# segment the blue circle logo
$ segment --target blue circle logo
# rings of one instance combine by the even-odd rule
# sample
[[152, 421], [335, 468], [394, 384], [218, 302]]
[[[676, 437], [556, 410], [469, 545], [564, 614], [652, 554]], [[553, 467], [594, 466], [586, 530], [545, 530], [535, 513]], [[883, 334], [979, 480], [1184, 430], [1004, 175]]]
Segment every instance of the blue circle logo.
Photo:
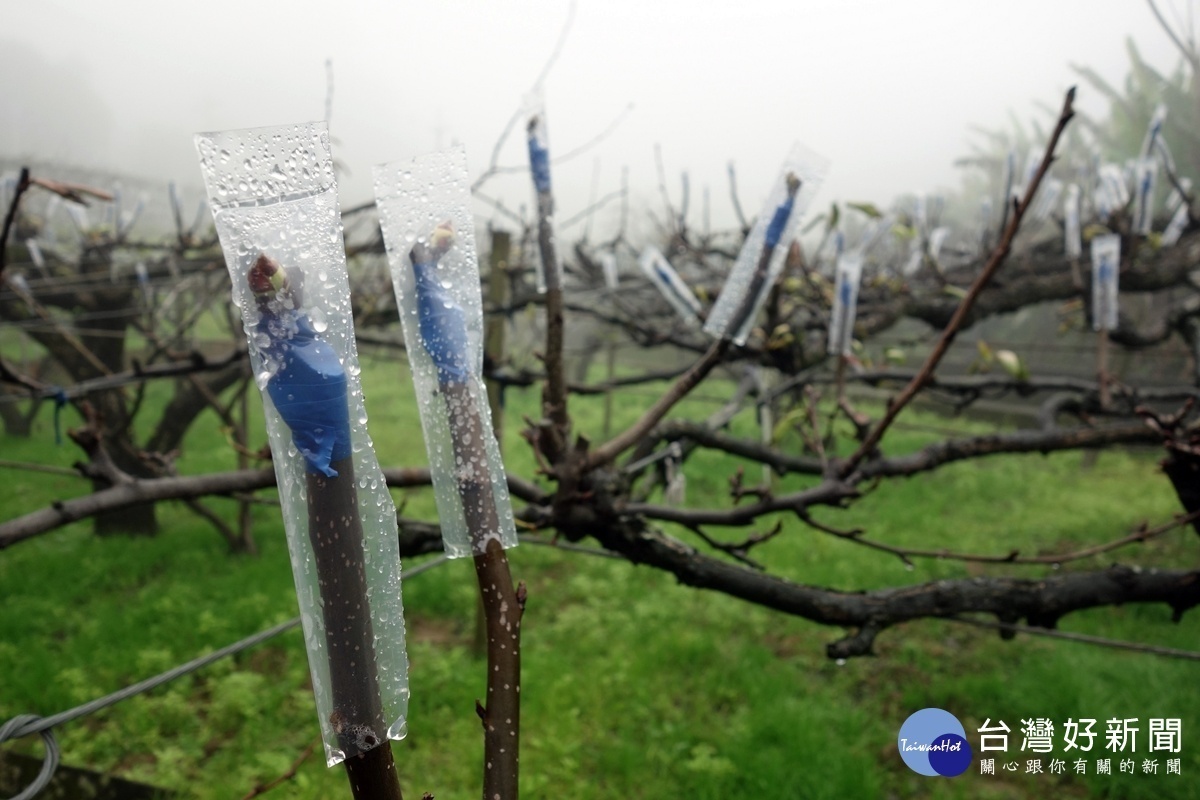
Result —
[[901, 756], [908, 767], [919, 774], [932, 777], [956, 777], [968, 769], [972, 761], [973, 753], [962, 724], [955, 716], [946, 711], [936, 708], [925, 708], [910, 715], [900, 728], [897, 745]]

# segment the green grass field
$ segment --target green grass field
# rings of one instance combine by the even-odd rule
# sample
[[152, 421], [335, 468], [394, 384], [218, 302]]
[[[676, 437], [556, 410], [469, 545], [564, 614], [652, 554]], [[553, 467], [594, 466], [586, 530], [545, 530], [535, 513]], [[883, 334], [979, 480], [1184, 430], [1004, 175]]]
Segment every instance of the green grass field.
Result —
[[[524, 633], [522, 784], [525, 798], [817, 798], [1200, 797], [1199, 705], [1197, 664], [1023, 635], [1007, 643], [991, 632], [942, 621], [926, 621], [886, 631], [877, 641], [877, 656], [837, 664], [824, 658], [824, 645], [843, 633], [677, 584], [672, 576], [618, 561], [525, 545], [510, 552], [514, 573], [530, 586]], [[160, 507], [164, 533], [152, 539], [95, 538], [83, 522], [0, 552], [0, 718], [30, 712], [48, 715], [119, 688], [296, 614], [295, 595], [277, 508], [254, 509], [259, 557], [230, 556], [216, 532], [177, 503]], [[235, 798], [283, 772], [318, 732], [301, 634], [296, 632], [58, 731], [65, 763], [89, 766], [206, 798]], [[823, 510], [819, 519], [841, 527], [862, 526], [882, 542], [983, 552], [1047, 552], [1115, 538], [1144, 520], [1163, 521], [1179, 507], [1152, 453], [1111, 452], [1085, 471], [1077, 454], [993, 458], [882, 486], [848, 510]], [[453, 561], [404, 585], [411, 668], [410, 734], [394, 747], [406, 794], [433, 793], [441, 800], [478, 796], [482, 739], [472, 705], [483, 689], [484, 664], [471, 653], [476, 587], [468, 564]], [[843, 589], [864, 589], [1011, 570], [923, 560], [909, 571], [898, 559], [848, 544], [783, 518], [785, 533], [755, 552], [771, 571], [795, 580]], [[905, 768], [895, 748], [899, 726], [910, 713], [927, 706], [943, 707], [961, 718], [974, 745], [983, 720], [1004, 719], [1013, 731], [1007, 760], [1020, 762], [1020, 771], [981, 776], [977, 767], [952, 780], [921, 777]], [[1137, 775], [1120, 775], [1116, 754], [1110, 776], [1096, 776], [1092, 752], [1086, 777], [1072, 776], [1074, 758], [1057, 745], [1053, 756], [1068, 760], [1068, 775], [1026, 775], [1020, 719], [1096, 717], [1101, 752], [1105, 719], [1139, 717]], [[423, 464], [424, 456], [406, 365], [366, 357], [364, 380], [376, 449], [386, 466]], [[1074, 614], [1062, 623], [1069, 630], [1195, 650], [1197, 617], [1173, 625], [1165, 606], [1133, 606]], [[81, 479], [4, 469], [4, 519], [88, 490]], [[1063, 567], [1097, 569], [1116, 559], [1177, 568], [1195, 563], [1195, 533], [1178, 530], [1135, 549]], [[178, 463], [183, 474], [231, 468], [236, 460], [211, 414], [199, 421]], [[30, 440], [3, 439], [3, 458], [68, 466], [80, 455], [68, 444], [55, 448], [49, 407]], [[272, 797], [348, 797], [343, 770], [326, 768], [318, 752]], [[723, 499], [738, 460], [704, 452], [687, 464], [689, 501]], [[522, 414], [534, 414], [537, 391], [509, 393], [506, 442], [509, 470], [529, 476], [531, 459], [518, 431]], [[1182, 718], [1181, 776], [1166, 775], [1166, 754], [1148, 752], [1146, 728], [1150, 717]], [[574, 399], [577, 426], [600, 438], [601, 399]], [[890, 453], [915, 448], [935, 435], [910, 426], [897, 428], [884, 443]], [[637, 390], [616, 403], [616, 424], [631, 421], [653, 398], [652, 388]], [[432, 495], [423, 491], [395, 494], [408, 516], [433, 517]], [[977, 431], [980, 425], [917, 414], [907, 421]], [[680, 414], [707, 414], [714, 406], [703, 397], [685, 402]], [[735, 421], [735, 431], [757, 436], [748, 413]], [[1157, 775], [1141, 775], [1142, 761], [1158, 759]], [[5, 746], [40, 754], [40, 745], [26, 741]], [[1017, 574], [1038, 577], [1054, 570], [1029, 566]], [[211, 499], [212, 508], [232, 513], [232, 501]], [[715, 384], [700, 395], [720, 395], [727, 387]]]

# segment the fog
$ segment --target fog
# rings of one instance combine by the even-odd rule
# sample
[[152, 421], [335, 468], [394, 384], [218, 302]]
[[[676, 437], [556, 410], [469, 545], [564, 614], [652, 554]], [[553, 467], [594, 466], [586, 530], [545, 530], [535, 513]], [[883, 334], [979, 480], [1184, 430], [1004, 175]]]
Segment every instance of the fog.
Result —
[[[560, 155], [592, 140], [632, 106], [609, 136], [555, 169], [562, 216], [584, 209], [591, 194], [616, 190], [626, 167], [635, 204], [661, 211], [654, 152], [659, 145], [672, 197], [678, 198], [681, 171], [691, 175], [693, 219], [700, 220], [702, 189], [710, 189], [713, 225], [731, 224], [726, 163], [736, 163], [742, 204], [753, 214], [792, 142], [798, 139], [833, 162], [817, 205], [837, 199], [887, 202], [898, 194], [956, 185], [953, 159], [968, 152], [972, 126], [1005, 127], [1009, 118], [1049, 120], [1037, 102], [1056, 107], [1075, 78], [1069, 64], [1089, 65], [1113, 83], [1121, 82], [1129, 63], [1124, 40], [1131, 35], [1145, 58], [1162, 70], [1173, 69], [1179, 58], [1145, 4], [1128, 0], [1079, 0], [983, 2], [852, 0], [833, 2], [579, 0], [559, 57], [544, 79], [552, 150]], [[333, 64], [332, 130], [336, 158], [350, 168], [339, 186], [344, 207], [371, 198], [371, 166], [460, 142], [466, 146], [473, 173], [484, 170], [498, 136], [547, 63], [570, 12], [568, 3], [548, 0], [324, 3], [211, 0], [200, 3], [5, 1], [0, 39], [0, 155], [102, 168], [132, 175], [199, 185], [193, 132], [320, 119], [326, 113], [326, 58]], [[488, 191], [514, 210], [531, 199], [528, 178], [516, 176], [488, 184]], [[519, 134], [501, 150], [499, 164], [520, 166], [525, 158]], [[1087, 85], [1080, 85], [1080, 108], [1099, 115], [1106, 106]]]

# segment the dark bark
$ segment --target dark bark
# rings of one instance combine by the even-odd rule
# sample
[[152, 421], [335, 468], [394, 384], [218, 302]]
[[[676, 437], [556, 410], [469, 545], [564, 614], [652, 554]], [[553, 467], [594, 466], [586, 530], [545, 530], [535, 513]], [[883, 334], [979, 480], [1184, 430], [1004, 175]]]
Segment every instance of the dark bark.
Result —
[[336, 474], [333, 478], [311, 470], [307, 474], [307, 494], [309, 537], [312, 544], [325, 628], [332, 697], [331, 723], [348, 762], [387, 741], [387, 725], [380, 702], [372, 623], [363, 556], [363, 533], [359, 513], [352, 458], [348, 457], [329, 465]]
[[871, 654], [876, 635], [890, 627], [925, 617], [943, 617], [972, 612], [987, 612], [1010, 624], [1026, 618], [1031, 626], [1054, 628], [1061, 617], [1078, 610], [1134, 602], [1154, 602], [1169, 605], [1175, 621], [1200, 602], [1200, 572], [1151, 570], [1118, 565], [1104, 570], [1033, 579], [998, 577], [961, 579], [863, 592], [846, 592], [800, 584], [706, 556], [676, 540], [627, 524], [597, 537], [604, 546], [632, 560], [672, 572], [680, 582], [697, 588], [714, 590], [818, 623], [852, 629], [849, 635], [826, 646], [829, 658], [845, 658]]

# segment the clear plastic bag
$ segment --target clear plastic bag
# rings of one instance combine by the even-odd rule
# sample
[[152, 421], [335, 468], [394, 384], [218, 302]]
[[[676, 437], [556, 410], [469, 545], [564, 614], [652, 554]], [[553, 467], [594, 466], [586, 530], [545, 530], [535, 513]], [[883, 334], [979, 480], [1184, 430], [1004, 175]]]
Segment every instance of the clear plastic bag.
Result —
[[493, 539], [505, 548], [515, 547], [517, 540], [505, 473], [482, 379], [483, 347], [483, 314], [465, 150], [456, 148], [405, 162], [377, 166], [374, 173], [377, 204], [417, 397], [446, 553], [453, 558], [483, 553]]
[[853, 331], [863, 260], [861, 252], [856, 251], [844, 255], [838, 260], [835, 287], [827, 346], [827, 352], [832, 355], [847, 356], [852, 354]]
[[198, 134], [196, 144], [213, 214], [232, 282], [232, 297], [241, 314], [255, 379], [262, 395], [327, 763], [331, 765], [406, 734], [408, 688], [395, 509], [368, 436], [351, 313], [348, 277], [329, 139], [324, 122]]
[[1094, 330], [1115, 330], [1118, 325], [1118, 278], [1120, 259], [1121, 240], [1119, 234], [1105, 234], [1094, 237], [1091, 241], [1092, 273], [1092, 309]]
[[1094, 205], [1100, 218], [1105, 221], [1113, 212], [1120, 211], [1128, 204], [1130, 197], [1124, 174], [1120, 167], [1114, 164], [1107, 163], [1100, 166], [1098, 173], [1098, 181], [1094, 197]]
[[598, 259], [601, 266], [606, 288], [611, 291], [616, 290], [619, 286], [619, 279], [618, 262], [616, 253], [611, 250], [606, 250], [599, 254]]
[[639, 266], [642, 271], [652, 282], [685, 323], [692, 327], [699, 327], [700, 302], [688, 286], [661, 252], [653, 246], [647, 246], [639, 259]]
[[708, 316], [704, 330], [715, 338], [731, 338], [738, 345], [744, 345], [758, 313], [783, 268], [788, 248], [795, 236], [805, 211], [824, 179], [830, 162], [797, 142], [793, 147], [781, 168], [779, 175], [745, 242], [718, 298]]
[[1133, 231], [1140, 235], [1148, 235], [1152, 232], [1158, 169], [1157, 161], [1151, 157], [1146, 157], [1138, 161], [1135, 174], [1136, 198], [1133, 219]]
[[[1162, 247], [1173, 247], [1179, 240], [1189, 221], [1189, 205], [1185, 195], [1176, 191], [1176, 206], [1170, 221], [1162, 235]], [[1184, 192], [1191, 192], [1192, 183], [1190, 179], [1184, 178], [1179, 181]]]
[[1073, 183], [1068, 186], [1064, 202], [1064, 249], [1066, 257], [1072, 261], [1078, 261], [1082, 255], [1082, 248], [1080, 214], [1080, 191], [1078, 186]]
[[[554, 213], [548, 133], [544, 94], [539, 86], [526, 97], [523, 105], [526, 121], [526, 131], [530, 168], [535, 189], [540, 225], [548, 225], [551, 239], [555, 236], [553, 218]], [[551, 265], [546, 263], [547, 254], [539, 248], [539, 257], [536, 262], [536, 276], [538, 293], [546, 293], [548, 284], [547, 272], [552, 269], [558, 278], [554, 283], [561, 283], [561, 268], [556, 257]]]

